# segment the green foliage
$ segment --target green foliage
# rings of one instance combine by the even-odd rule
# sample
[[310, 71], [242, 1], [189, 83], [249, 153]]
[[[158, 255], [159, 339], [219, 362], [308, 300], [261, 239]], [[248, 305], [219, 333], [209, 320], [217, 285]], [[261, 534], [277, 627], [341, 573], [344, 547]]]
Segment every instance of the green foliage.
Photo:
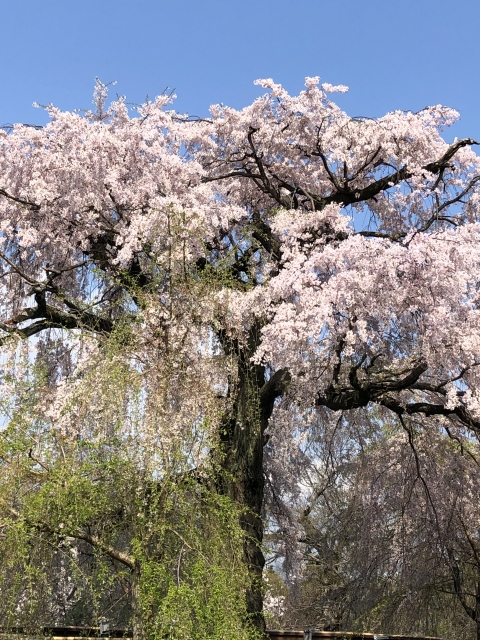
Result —
[[[216, 492], [214, 483], [205, 480], [219, 474], [203, 467], [200, 474], [192, 465], [191, 451], [179, 441], [146, 452], [141, 435], [134, 441], [128, 431], [142, 419], [140, 373], [118, 354], [125, 349], [127, 331], [114, 336], [103, 351], [103, 360], [87, 371], [63, 406], [59, 420], [68, 427], [61, 429], [39, 412], [40, 398], [48, 387], [47, 372], [42, 363], [26, 364], [23, 378], [16, 380], [17, 399], [4, 412], [4, 427], [0, 433], [0, 615], [4, 624], [34, 627], [59, 624], [95, 626], [103, 615], [117, 628], [133, 626], [136, 637], [151, 639], [186, 637], [196, 640], [244, 639], [256, 637], [247, 620], [245, 597], [249, 574], [242, 560], [244, 534], [240, 526], [240, 513], [232, 501]], [[23, 388], [29, 387], [27, 402]]]
[[[24, 493], [12, 508], [11, 515], [2, 519], [2, 558], [1, 567], [2, 615], [17, 623], [35, 620], [40, 624], [67, 623], [95, 624], [97, 618], [107, 614], [119, 624], [129, 625], [132, 615], [139, 617], [144, 636], [150, 638], [247, 638], [245, 606], [242, 596], [247, 584], [247, 572], [241, 561], [242, 539], [238, 512], [228, 499], [218, 495], [187, 476], [167, 479], [147, 478], [118, 454], [122, 446], [103, 442], [100, 446], [81, 442], [64, 460], [59, 455], [49, 471], [43, 471], [41, 481], [24, 488]], [[65, 601], [65, 612], [55, 611], [53, 588], [60, 572], [79, 593], [71, 610]], [[135, 565], [135, 569], [123, 566], [108, 553], [109, 548], [124, 553]], [[105, 611], [120, 594], [123, 585], [128, 592], [120, 601], [121, 606]], [[122, 615], [121, 608], [131, 611], [128, 616]], [[87, 535], [97, 543], [86, 544]]]
[[227, 498], [221, 497], [201, 487], [187, 483], [182, 486], [172, 486], [167, 493], [168, 498], [153, 507], [156, 513], [163, 512], [162, 521], [151, 522], [142, 532], [143, 538], [136, 540], [135, 554], [142, 568], [139, 583], [139, 596], [143, 619], [148, 621], [149, 632], [145, 635], [151, 638], [187, 638], [198, 639], [246, 638], [251, 636], [245, 629], [246, 615], [242, 595], [248, 583], [248, 578], [245, 567], [241, 564], [242, 535], [239, 525], [239, 514]]

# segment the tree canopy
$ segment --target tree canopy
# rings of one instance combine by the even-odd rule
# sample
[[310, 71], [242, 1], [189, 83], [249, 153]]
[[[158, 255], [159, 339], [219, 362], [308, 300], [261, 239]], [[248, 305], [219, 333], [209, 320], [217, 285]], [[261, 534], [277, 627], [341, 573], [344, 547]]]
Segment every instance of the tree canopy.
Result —
[[[82, 114], [49, 107], [50, 123], [40, 128], [19, 125], [0, 134], [0, 228], [2, 388], [5, 427], [2, 433], [2, 503], [9, 523], [59, 537], [61, 521], [49, 517], [36, 521], [21, 496], [37, 495], [51, 470], [51, 459], [63, 464], [72, 451], [78, 469], [86, 460], [85, 446], [102, 447], [106, 458], [119, 449], [135, 478], [144, 478], [142, 491], [151, 496], [152, 483], [186, 482], [196, 484], [211, 497], [224, 497], [226, 510], [236, 509], [243, 534], [242, 560], [248, 575], [244, 610], [253, 627], [263, 631], [262, 588], [264, 522], [281, 532], [286, 556], [293, 567], [306, 523], [321, 492], [317, 453], [330, 432], [340, 430], [360, 447], [376, 427], [393, 421], [408, 434], [441, 432], [452, 438], [475, 438], [480, 431], [479, 238], [480, 161], [471, 138], [447, 143], [440, 134], [459, 117], [453, 109], [433, 105], [416, 113], [397, 111], [376, 119], [350, 117], [329, 96], [347, 89], [306, 78], [306, 89], [295, 97], [269, 79], [256, 82], [269, 91], [242, 110], [213, 105], [209, 119], [191, 118], [171, 110], [171, 97], [161, 96], [131, 111], [122, 97], [108, 104], [106, 86], [97, 82], [94, 111]], [[67, 537], [97, 548], [135, 574], [147, 547], [132, 546], [132, 517], [119, 537], [100, 533], [93, 512], [72, 523]], [[13, 488], [16, 465], [44, 477]], [[179, 530], [185, 549], [194, 544]], [[294, 504], [303, 504], [301, 518], [295, 513]]]

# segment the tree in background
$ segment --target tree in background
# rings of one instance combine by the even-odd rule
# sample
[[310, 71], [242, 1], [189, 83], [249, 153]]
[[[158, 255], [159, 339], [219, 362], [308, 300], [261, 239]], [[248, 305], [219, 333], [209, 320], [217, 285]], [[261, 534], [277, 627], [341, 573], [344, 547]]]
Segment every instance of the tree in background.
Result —
[[[323, 451], [317, 450], [316, 464], [323, 472], [323, 483], [317, 482], [312, 492], [305, 491], [303, 500], [297, 507], [297, 518], [304, 532], [297, 547], [302, 550], [304, 568], [294, 587], [283, 600], [278, 622], [284, 626], [303, 627], [310, 626], [332, 630], [350, 629], [456, 638], [478, 638], [479, 519], [478, 515], [479, 451], [478, 437], [457, 427], [424, 429], [411, 420], [400, 423], [382, 421], [363, 440], [350, 433], [350, 447], [345, 429], [325, 438]], [[281, 549], [281, 535], [273, 536], [273, 549]]]
[[383, 576], [391, 575], [395, 584], [391, 601], [385, 600], [385, 612], [405, 626], [412, 625], [414, 618], [418, 619], [417, 626], [450, 637], [480, 637], [480, 522], [478, 516], [478, 497], [480, 476], [478, 435], [473, 436], [459, 427], [448, 427], [446, 432], [433, 426], [427, 431], [420, 430], [414, 421], [403, 422], [403, 429], [384, 437], [376, 451], [371, 452], [369, 469], [364, 468], [361, 473], [367, 501], [373, 507], [387, 544], [382, 546], [390, 568], [384, 569]]
[[[241, 111], [214, 105], [209, 119], [193, 120], [169, 110], [165, 95], [139, 107], [133, 117], [121, 98], [106, 107], [106, 87], [97, 84], [95, 112], [82, 115], [49, 108], [51, 122], [42, 129], [18, 126], [0, 138], [0, 206], [3, 336], [6, 404], [22, 384], [28, 398], [30, 389], [22, 376], [11, 375], [24, 341], [36, 345], [44, 333], [55, 330], [64, 348], [78, 346], [67, 367], [52, 353], [49, 387], [33, 399], [35, 415], [43, 415], [48, 435], [89, 441], [92, 424], [114, 427], [106, 408], [115, 396], [111, 389], [102, 401], [93, 384], [79, 415], [72, 398], [84, 379], [100, 370], [106, 344], [116, 338], [123, 362], [141, 377], [135, 403], [128, 391], [115, 432], [123, 447], [142, 450], [154, 461], [158, 451], [180, 451], [192, 478], [242, 511], [243, 562], [250, 575], [245, 601], [252, 625], [262, 631], [263, 505], [268, 509], [268, 521], [279, 530], [291, 566], [299, 559], [296, 544], [303, 531], [291, 508], [306, 483], [316, 483], [315, 450], [332, 430], [354, 425], [360, 438], [367, 438], [373, 419], [414, 421], [419, 430], [462, 428], [476, 433], [480, 425], [477, 367], [480, 349], [478, 317], [479, 161], [469, 139], [446, 143], [439, 133], [458, 117], [453, 110], [437, 106], [417, 112], [395, 112], [378, 119], [351, 118], [329, 99], [329, 93], [346, 90], [307, 77], [305, 91], [295, 98], [269, 79], [258, 83], [271, 91]], [[131, 414], [141, 413], [141, 430], [132, 438]], [[167, 472], [164, 459], [149, 468], [150, 477]], [[43, 464], [34, 447], [25, 443], [18, 455], [32, 456]]]

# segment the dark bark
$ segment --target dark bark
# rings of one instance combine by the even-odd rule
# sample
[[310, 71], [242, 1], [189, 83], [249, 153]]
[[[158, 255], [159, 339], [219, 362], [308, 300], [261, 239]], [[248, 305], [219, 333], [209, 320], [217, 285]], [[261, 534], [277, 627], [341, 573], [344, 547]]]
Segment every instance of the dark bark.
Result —
[[222, 444], [222, 471], [219, 490], [230, 497], [241, 510], [241, 526], [245, 533], [243, 554], [243, 558], [248, 568], [250, 583], [246, 595], [247, 612], [251, 617], [252, 624], [262, 631], [266, 630], [262, 610], [262, 574], [265, 561], [261, 548], [263, 537], [263, 526], [261, 515], [264, 490], [263, 465], [263, 436], [260, 422], [259, 401], [259, 392], [262, 385], [261, 373], [245, 359], [244, 355], [241, 351], [237, 354], [239, 358], [237, 379], [233, 390], [234, 398], [231, 412], [223, 421], [220, 436]]
[[480, 581], [478, 578], [476, 583], [475, 604], [475, 614], [476, 634], [476, 640], [480, 640]]
[[221, 491], [230, 497], [242, 510], [241, 525], [245, 533], [243, 557], [248, 568], [250, 583], [246, 596], [248, 612], [254, 625], [261, 630], [266, 629], [262, 613], [262, 574], [265, 561], [261, 548], [263, 537], [263, 527], [261, 512], [264, 490], [263, 465], [263, 438], [258, 419], [252, 410], [254, 406], [251, 379], [247, 374], [239, 380], [234, 410], [224, 424], [225, 431], [222, 435], [224, 446], [223, 472], [221, 480]]
[[259, 336], [259, 327], [255, 327], [250, 333], [248, 345], [241, 345], [236, 341], [230, 341], [220, 334], [225, 351], [237, 357], [237, 370], [236, 380], [231, 382], [229, 392], [232, 397], [232, 410], [225, 418], [221, 426], [220, 438], [222, 446], [221, 455], [222, 472], [219, 481], [219, 490], [232, 499], [241, 510], [241, 525], [245, 535], [244, 540], [243, 557], [248, 569], [250, 580], [246, 595], [247, 612], [254, 627], [265, 633], [265, 623], [263, 612], [262, 576], [265, 560], [261, 547], [263, 539], [262, 509], [264, 494], [263, 449], [265, 443], [264, 434], [277, 397], [283, 394], [290, 378], [288, 372], [280, 371], [267, 380], [264, 367], [252, 363], [250, 359], [258, 344]]
[[139, 595], [140, 577], [141, 576], [140, 567], [137, 563], [132, 571], [131, 582], [131, 591], [130, 595], [131, 599], [131, 605], [133, 613], [132, 628], [133, 626], [133, 640], [142, 640], [143, 636], [143, 630], [142, 617], [140, 609]]

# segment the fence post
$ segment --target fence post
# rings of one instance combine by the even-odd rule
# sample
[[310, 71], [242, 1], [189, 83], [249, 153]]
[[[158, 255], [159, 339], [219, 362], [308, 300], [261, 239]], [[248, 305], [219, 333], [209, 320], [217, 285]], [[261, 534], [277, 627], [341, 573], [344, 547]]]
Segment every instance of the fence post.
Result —
[[99, 620], [99, 630], [100, 636], [105, 636], [110, 633], [109, 632], [109, 622], [105, 617], [101, 617]]

